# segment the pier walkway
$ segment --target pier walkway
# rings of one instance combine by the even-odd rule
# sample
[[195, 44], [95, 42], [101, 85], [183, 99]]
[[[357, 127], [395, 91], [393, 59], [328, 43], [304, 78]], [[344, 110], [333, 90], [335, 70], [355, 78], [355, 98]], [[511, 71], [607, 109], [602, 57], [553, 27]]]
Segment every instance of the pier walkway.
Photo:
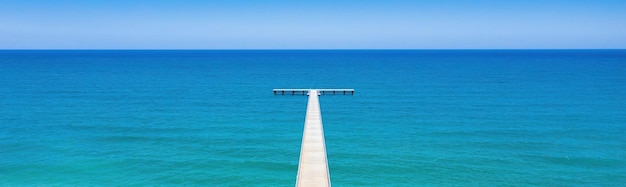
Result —
[[330, 186], [330, 176], [328, 168], [328, 163], [326, 153], [325, 141], [322, 123], [321, 112], [317, 90], [311, 90], [308, 94], [308, 102], [304, 127], [299, 164], [296, 186]]
[[307, 186], [318, 187], [331, 186], [325, 142], [319, 99], [319, 95], [324, 94], [333, 94], [354, 95], [354, 89], [273, 89], [275, 96], [276, 94], [285, 95], [285, 93], [293, 95], [308, 94], [308, 100], [301, 148], [299, 164], [298, 168], [296, 186], [299, 187], [309, 187]]

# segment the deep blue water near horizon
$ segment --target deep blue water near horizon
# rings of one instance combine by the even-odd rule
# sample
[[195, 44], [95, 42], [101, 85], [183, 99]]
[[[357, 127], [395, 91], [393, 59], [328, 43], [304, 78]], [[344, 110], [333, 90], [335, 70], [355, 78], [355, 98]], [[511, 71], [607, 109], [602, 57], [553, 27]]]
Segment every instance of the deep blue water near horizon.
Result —
[[626, 50], [372, 50], [282, 51], [278, 50], [246, 51], [140, 51], [44, 51], [10, 51], [0, 51], [0, 186], [144, 186], [167, 185], [254, 186], [292, 186], [295, 182], [307, 98], [303, 96], [273, 96], [272, 88], [355, 88], [355, 96], [320, 96], [332, 185], [340, 186], [624, 186], [626, 180]]

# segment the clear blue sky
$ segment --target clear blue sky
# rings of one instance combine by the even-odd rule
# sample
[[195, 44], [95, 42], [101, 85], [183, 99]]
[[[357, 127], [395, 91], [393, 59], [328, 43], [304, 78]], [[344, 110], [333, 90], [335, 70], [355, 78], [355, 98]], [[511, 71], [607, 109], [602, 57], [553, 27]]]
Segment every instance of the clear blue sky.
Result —
[[436, 0], [343, 0], [320, 0], [314, 1], [284, 0], [250, 1], [228, 0], [223, 1], [105, 0], [3, 0], [0, 4], [0, 49], [471, 49], [588, 48], [626, 48], [626, 0], [530, 0], [518, 1], [496, 0], [460, 0], [456, 1]]

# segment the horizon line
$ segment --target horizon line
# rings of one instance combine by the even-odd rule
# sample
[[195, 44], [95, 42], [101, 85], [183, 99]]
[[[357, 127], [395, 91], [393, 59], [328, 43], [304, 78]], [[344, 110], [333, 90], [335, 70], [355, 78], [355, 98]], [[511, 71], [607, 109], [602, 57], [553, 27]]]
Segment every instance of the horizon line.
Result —
[[99, 51], [138, 51], [427, 51], [460, 50], [493, 50], [491, 51], [500, 50], [626, 50], [626, 48], [413, 48], [415, 49], [407, 48], [400, 48], [396, 49], [392, 48], [339, 48], [335, 49], [331, 48], [321, 48], [317, 49], [297, 48], [289, 49], [275, 48], [245, 48], [237, 49], [233, 48], [213, 49], [208, 48], [206, 49], [200, 49], [192, 48], [188, 49], [180, 48], [144, 48], [146, 49], [138, 48], [84, 48], [86, 49], [78, 48], [69, 48], [65, 49], [59, 48], [44, 48], [22, 49], [0, 49], [0, 51], [29, 51], [27, 50], [36, 51]]

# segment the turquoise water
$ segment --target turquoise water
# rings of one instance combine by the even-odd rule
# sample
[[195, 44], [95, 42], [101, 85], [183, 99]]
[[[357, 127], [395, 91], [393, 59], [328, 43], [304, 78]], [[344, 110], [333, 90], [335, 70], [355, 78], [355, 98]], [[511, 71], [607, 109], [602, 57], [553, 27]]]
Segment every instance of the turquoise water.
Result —
[[0, 186], [58, 185], [62, 186], [195, 185], [222, 186], [293, 186], [295, 182], [307, 98], [303, 96], [273, 96], [272, 88], [355, 88], [355, 96], [320, 96], [331, 178], [334, 186], [604, 186], [622, 186], [626, 181], [626, 50], [557, 50], [391, 51], [0, 51]]

